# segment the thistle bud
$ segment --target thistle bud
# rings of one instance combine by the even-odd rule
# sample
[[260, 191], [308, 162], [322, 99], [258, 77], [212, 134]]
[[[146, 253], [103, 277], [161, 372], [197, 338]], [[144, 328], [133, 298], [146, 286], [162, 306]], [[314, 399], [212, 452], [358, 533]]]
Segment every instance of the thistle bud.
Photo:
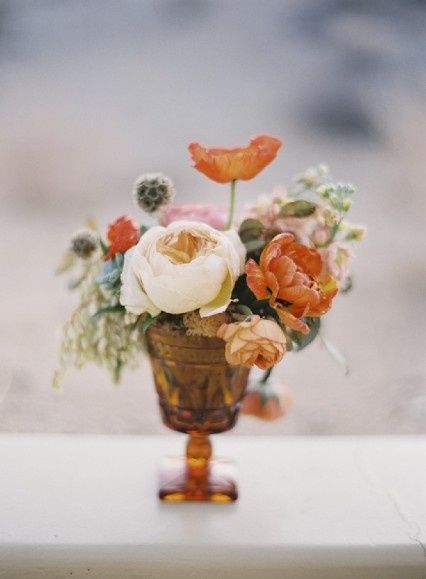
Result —
[[88, 259], [95, 252], [98, 247], [99, 240], [96, 234], [88, 229], [84, 229], [76, 232], [72, 237], [71, 242], [71, 251], [78, 257], [84, 259]]
[[153, 213], [162, 207], [166, 205], [173, 199], [175, 192], [174, 186], [169, 177], [159, 173], [143, 174], [136, 180], [133, 191], [133, 194], [137, 204], [142, 210], [148, 213]]

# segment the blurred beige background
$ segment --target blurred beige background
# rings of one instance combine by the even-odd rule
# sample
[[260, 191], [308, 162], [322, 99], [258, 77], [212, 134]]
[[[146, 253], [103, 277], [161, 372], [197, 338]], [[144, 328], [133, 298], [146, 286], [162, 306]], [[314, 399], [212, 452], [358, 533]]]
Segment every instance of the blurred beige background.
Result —
[[369, 236], [360, 247], [355, 265], [355, 288], [350, 296], [340, 298], [327, 320], [327, 334], [346, 354], [353, 368], [347, 378], [318, 343], [298, 355], [289, 355], [276, 373], [294, 394], [294, 405], [287, 419], [270, 425], [243, 418], [235, 430], [240, 433], [307, 434], [353, 434], [426, 432], [425, 344], [425, 271], [424, 248], [426, 163], [424, 159], [425, 105], [424, 38], [426, 3], [419, 0], [322, 0], [266, 1], [174, 0], [0, 1], [1, 140], [0, 144], [1, 254], [0, 431], [32, 432], [163, 433], [147, 362], [137, 374], [126, 373], [121, 387], [111, 387], [107, 375], [93, 368], [69, 374], [60, 393], [50, 388], [59, 328], [76, 300], [66, 292], [65, 279], [53, 277], [54, 268], [70, 237], [90, 213], [103, 225], [125, 211], [142, 220], [130, 197], [131, 183], [140, 172], [162, 170], [175, 180], [179, 201], [197, 200], [227, 203], [227, 188], [213, 183], [191, 169], [185, 145], [191, 140], [220, 145], [244, 144], [252, 136], [262, 132], [281, 136], [286, 143], [276, 162], [253, 181], [239, 186], [239, 207], [315, 163], [328, 161], [336, 178], [354, 182], [358, 188], [351, 220], [368, 224]]

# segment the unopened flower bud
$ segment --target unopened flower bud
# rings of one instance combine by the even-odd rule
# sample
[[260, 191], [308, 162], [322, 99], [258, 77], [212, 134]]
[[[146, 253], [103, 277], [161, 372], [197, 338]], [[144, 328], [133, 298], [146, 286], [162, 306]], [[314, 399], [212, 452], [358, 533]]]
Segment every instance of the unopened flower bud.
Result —
[[173, 199], [175, 192], [174, 186], [170, 178], [160, 173], [143, 174], [136, 180], [133, 191], [136, 202], [141, 209], [148, 213], [153, 213], [162, 207], [166, 205]]
[[351, 241], [362, 241], [364, 238], [366, 234], [366, 229], [365, 227], [360, 225], [361, 226], [351, 226], [346, 236], [346, 240]]
[[94, 252], [98, 247], [98, 238], [96, 234], [88, 229], [84, 229], [76, 232], [73, 236], [71, 240], [71, 249], [74, 254], [79, 257], [83, 259], [88, 259]]
[[322, 215], [326, 226], [331, 228], [338, 223], [339, 219], [339, 215], [337, 211], [328, 208], [323, 210]]
[[342, 201], [342, 207], [343, 211], [347, 212], [351, 207], [352, 203], [351, 199], [347, 198]]
[[332, 192], [333, 192], [333, 188], [331, 185], [325, 184], [320, 186], [319, 186], [316, 191], [318, 195], [325, 199], [329, 199]]

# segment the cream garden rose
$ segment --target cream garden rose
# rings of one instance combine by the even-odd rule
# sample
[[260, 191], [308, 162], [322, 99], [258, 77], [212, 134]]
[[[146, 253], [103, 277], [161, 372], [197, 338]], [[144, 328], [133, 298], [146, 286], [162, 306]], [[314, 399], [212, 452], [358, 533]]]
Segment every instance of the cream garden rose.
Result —
[[172, 314], [180, 314], [199, 309], [202, 318], [225, 311], [231, 300], [231, 294], [236, 280], [243, 273], [246, 253], [245, 249], [236, 231], [230, 230], [222, 233], [203, 223], [187, 221], [176, 221], [166, 227], [158, 226], [153, 227], [146, 232], [135, 246], [126, 252], [124, 266], [121, 278], [122, 282], [120, 301], [129, 312], [137, 315], [147, 312], [153, 316], [157, 315], [162, 311]]

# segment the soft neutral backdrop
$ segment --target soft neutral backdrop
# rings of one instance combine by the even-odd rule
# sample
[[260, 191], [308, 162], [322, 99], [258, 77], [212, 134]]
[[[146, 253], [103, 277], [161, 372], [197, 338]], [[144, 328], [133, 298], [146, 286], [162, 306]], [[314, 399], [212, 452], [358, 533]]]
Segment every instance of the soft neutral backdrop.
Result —
[[337, 179], [354, 181], [358, 188], [351, 219], [368, 224], [369, 236], [359, 249], [352, 295], [339, 298], [327, 321], [327, 334], [346, 353], [352, 368], [348, 378], [318, 344], [301, 354], [288, 356], [275, 375], [293, 392], [294, 405], [286, 421], [266, 425], [249, 418], [239, 421], [238, 433], [309, 434], [426, 432], [425, 348], [424, 185], [425, 84], [424, 51], [425, 3], [417, 1], [307, 0], [257, 2], [204, 0], [52, 2], [48, 1], [16, 2], [0, 1], [1, 140], [0, 144], [1, 246], [0, 431], [147, 433], [163, 432], [147, 363], [135, 374], [126, 374], [120, 387], [112, 387], [106, 375], [92, 368], [69, 374], [60, 393], [51, 389], [50, 382], [54, 366], [59, 325], [70, 312], [75, 299], [66, 293], [65, 280], [54, 277], [53, 270], [72, 233], [90, 213], [103, 225], [125, 211], [142, 218], [129, 196], [133, 180], [140, 172], [162, 170], [175, 180], [179, 201], [197, 200], [227, 203], [227, 191], [191, 169], [185, 145], [194, 138], [210, 145], [244, 144], [253, 134], [264, 133], [280, 135], [286, 143], [276, 162], [254, 181], [239, 186], [239, 208], [312, 164], [327, 160]]

